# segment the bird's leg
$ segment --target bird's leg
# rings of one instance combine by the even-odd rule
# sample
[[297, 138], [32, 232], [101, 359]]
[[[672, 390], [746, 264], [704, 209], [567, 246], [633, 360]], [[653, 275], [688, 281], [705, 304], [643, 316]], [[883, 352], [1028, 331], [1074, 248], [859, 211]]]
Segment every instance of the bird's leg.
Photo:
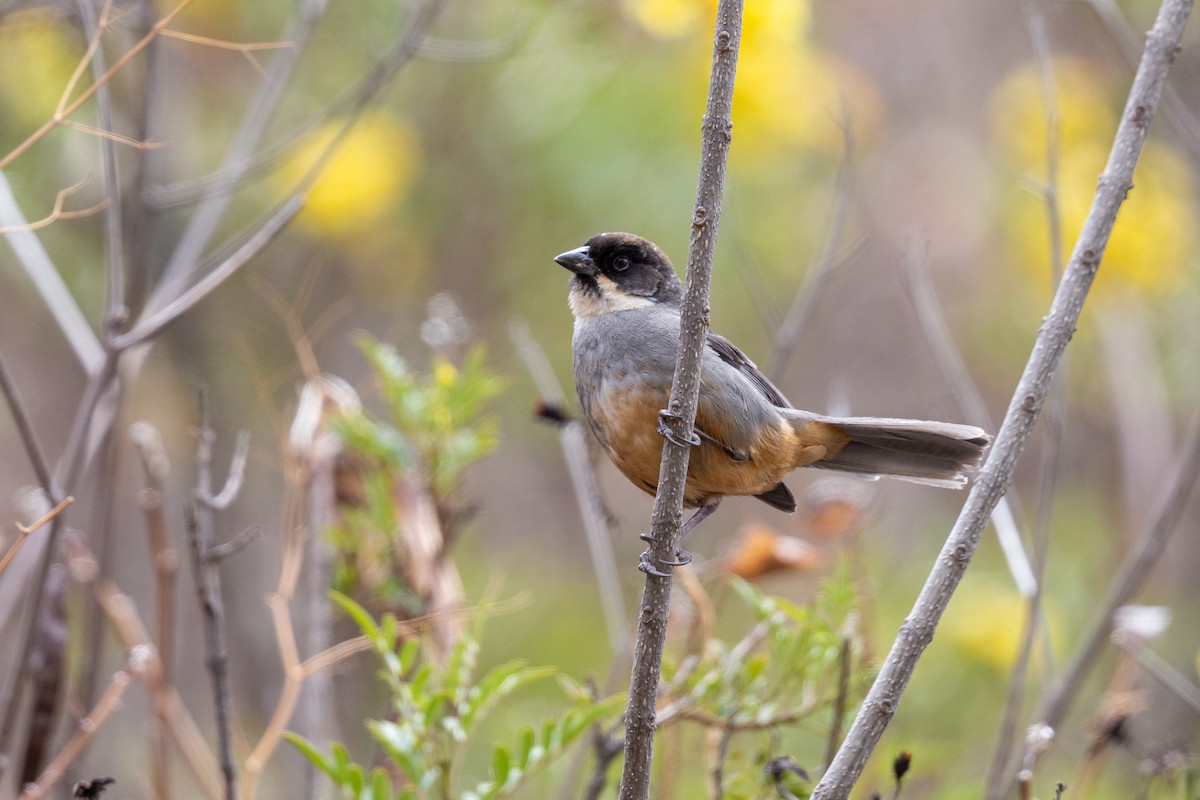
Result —
[[668, 409], [662, 409], [659, 413], [656, 431], [669, 441], [677, 445], [682, 446], [689, 444], [693, 446], [700, 446], [702, 442], [699, 436], [693, 431], [688, 439], [684, 440], [677, 436], [670, 426], [668, 421], [679, 421], [682, 419], [679, 415], [671, 413]]
[[[679, 538], [680, 543], [691, 533], [698, 524], [714, 512], [719, 505], [720, 497], [710, 503], [702, 506], [681, 526]], [[639, 570], [643, 572], [661, 577], [668, 577], [670, 573], [660, 570], [650, 562], [650, 549], [648, 548], [640, 555]], [[668, 567], [683, 566], [691, 563], [693, 557], [687, 551], [677, 548], [675, 554], [675, 560], [658, 562]], [[639, 538], [652, 544], [658, 541], [648, 533], [640, 533]]]

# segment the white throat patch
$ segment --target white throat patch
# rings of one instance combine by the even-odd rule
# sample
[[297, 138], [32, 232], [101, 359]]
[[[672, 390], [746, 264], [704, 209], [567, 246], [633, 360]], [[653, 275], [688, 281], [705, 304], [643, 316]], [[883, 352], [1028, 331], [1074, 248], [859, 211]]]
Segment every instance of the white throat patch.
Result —
[[610, 278], [598, 274], [595, 278], [600, 290], [598, 297], [595, 293], [581, 291], [577, 282], [572, 284], [569, 297], [569, 305], [575, 318], [589, 318], [611, 313], [651, 307], [655, 302], [649, 298], [623, 293]]

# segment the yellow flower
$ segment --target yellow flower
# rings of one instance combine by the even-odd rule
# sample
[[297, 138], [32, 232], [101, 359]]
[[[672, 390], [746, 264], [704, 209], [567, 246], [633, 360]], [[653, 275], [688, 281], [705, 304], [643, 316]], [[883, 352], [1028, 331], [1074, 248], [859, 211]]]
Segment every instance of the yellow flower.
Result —
[[660, 39], [670, 39], [681, 38], [697, 31], [702, 23], [706, 23], [709, 9], [706, 4], [688, 0], [624, 0], [623, 5], [628, 15], [646, 32]]
[[[368, 229], [392, 210], [410, 188], [420, 162], [420, 151], [416, 134], [403, 122], [382, 113], [375, 113], [360, 120], [327, 160], [311, 190], [306, 207], [298, 220], [315, 233], [332, 238], [344, 238], [354, 236]], [[281, 179], [289, 186], [308, 172], [321, 156], [342, 126], [341, 121], [332, 121], [309, 136], [282, 170]]]
[[[1000, 149], [1011, 162], [1042, 176], [1045, 170], [1047, 140], [1047, 114], [1039, 75], [1034, 64], [1025, 64], [1008, 75], [994, 92], [990, 103], [994, 137]], [[1053, 64], [1054, 96], [1058, 121], [1059, 151], [1067, 153], [1081, 146], [1110, 142], [1116, 126], [1116, 113], [1110, 88], [1096, 64], [1077, 59], [1063, 59]]]
[[[1097, 296], [1119, 296], [1127, 291], [1172, 292], [1188, 276], [1198, 241], [1191, 219], [1196, 183], [1187, 161], [1168, 145], [1152, 141], [1146, 143], [1134, 175], [1134, 188], [1123, 203], [1102, 261], [1095, 289]], [[1066, 61], [1056, 67], [1060, 139], [1057, 196], [1065, 259], [1080, 233], [1108, 155], [1116, 125], [1116, 90], [1111, 90], [1082, 62]], [[998, 147], [1013, 167], [1043, 178], [1046, 166], [1046, 124], [1034, 68], [1025, 66], [1004, 81], [991, 100]], [[1049, 274], [1049, 243], [1045, 201], [1040, 191], [1016, 195], [1007, 212], [1008, 239], [1014, 258], [1043, 282]]]
[[453, 387], [457, 380], [458, 372], [455, 366], [447, 360], [439, 359], [434, 362], [434, 377], [436, 385], [440, 388], [447, 389]]
[[970, 579], [962, 584], [945, 614], [938, 630], [939, 637], [944, 635], [954, 648], [977, 661], [1002, 669], [1011, 665], [1015, 659], [1026, 616], [1026, 603], [1014, 589], [984, 580]]
[[848, 115], [854, 135], [860, 139], [877, 125], [882, 108], [876, 89], [868, 78], [849, 64], [803, 46], [762, 37], [745, 41], [740, 58], [735, 89], [733, 113], [737, 156], [774, 162], [780, 151], [811, 150], [830, 156], [839, 155], [844, 147], [840, 125]]
[[[8, 13], [0, 26], [0, 118], [4, 118], [5, 138], [19, 136], [21, 140], [36, 127], [50, 118], [78, 60], [84, 54], [78, 43], [77, 34], [63, 18], [39, 8]], [[81, 85], [87, 86], [91, 73], [85, 75]]]
[[[735, 158], [751, 159], [762, 165], [775, 165], [781, 151], [814, 150], [824, 155], [840, 155], [843, 143], [840, 124], [845, 113], [850, 115], [856, 137], [874, 128], [882, 106], [873, 83], [857, 69], [813, 48], [809, 40], [811, 9], [807, 0], [758, 0], [745, 6], [735, 89], [733, 116], [735, 123]], [[703, 37], [712, 40], [716, 3], [691, 0], [622, 0], [630, 17], [644, 30], [659, 38]], [[705, 84], [693, 82], [702, 93]]]

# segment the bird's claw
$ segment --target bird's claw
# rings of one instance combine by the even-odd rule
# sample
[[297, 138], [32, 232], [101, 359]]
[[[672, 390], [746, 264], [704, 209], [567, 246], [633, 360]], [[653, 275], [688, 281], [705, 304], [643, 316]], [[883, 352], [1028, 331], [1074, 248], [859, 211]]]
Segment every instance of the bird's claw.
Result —
[[700, 446], [702, 443], [700, 437], [693, 431], [688, 439], [681, 439], [672, 429], [668, 423], [668, 420], [678, 421], [682, 418], [678, 415], [671, 413], [666, 409], [662, 409], [659, 413], [657, 427], [656, 429], [659, 434], [669, 441], [679, 446], [691, 445], [692, 446]]
[[[641, 572], [660, 577], [670, 577], [671, 573], [657, 568], [651, 559], [651, 550], [648, 548], [641, 553], [638, 567]], [[689, 565], [693, 560], [691, 554], [681, 549], [676, 549], [674, 560], [659, 560], [658, 564], [668, 567], [677, 567]], [[641, 533], [640, 538], [652, 544], [658, 541], [647, 533]]]

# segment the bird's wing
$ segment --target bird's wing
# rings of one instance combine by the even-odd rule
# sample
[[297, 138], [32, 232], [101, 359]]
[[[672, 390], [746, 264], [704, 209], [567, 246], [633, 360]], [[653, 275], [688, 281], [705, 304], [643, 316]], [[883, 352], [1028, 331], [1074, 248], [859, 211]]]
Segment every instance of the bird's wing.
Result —
[[707, 345], [725, 362], [734, 368], [751, 382], [757, 390], [775, 406], [783, 408], [792, 408], [791, 404], [782, 393], [757, 367], [744, 353], [725, 337], [710, 331], [707, 335]]

